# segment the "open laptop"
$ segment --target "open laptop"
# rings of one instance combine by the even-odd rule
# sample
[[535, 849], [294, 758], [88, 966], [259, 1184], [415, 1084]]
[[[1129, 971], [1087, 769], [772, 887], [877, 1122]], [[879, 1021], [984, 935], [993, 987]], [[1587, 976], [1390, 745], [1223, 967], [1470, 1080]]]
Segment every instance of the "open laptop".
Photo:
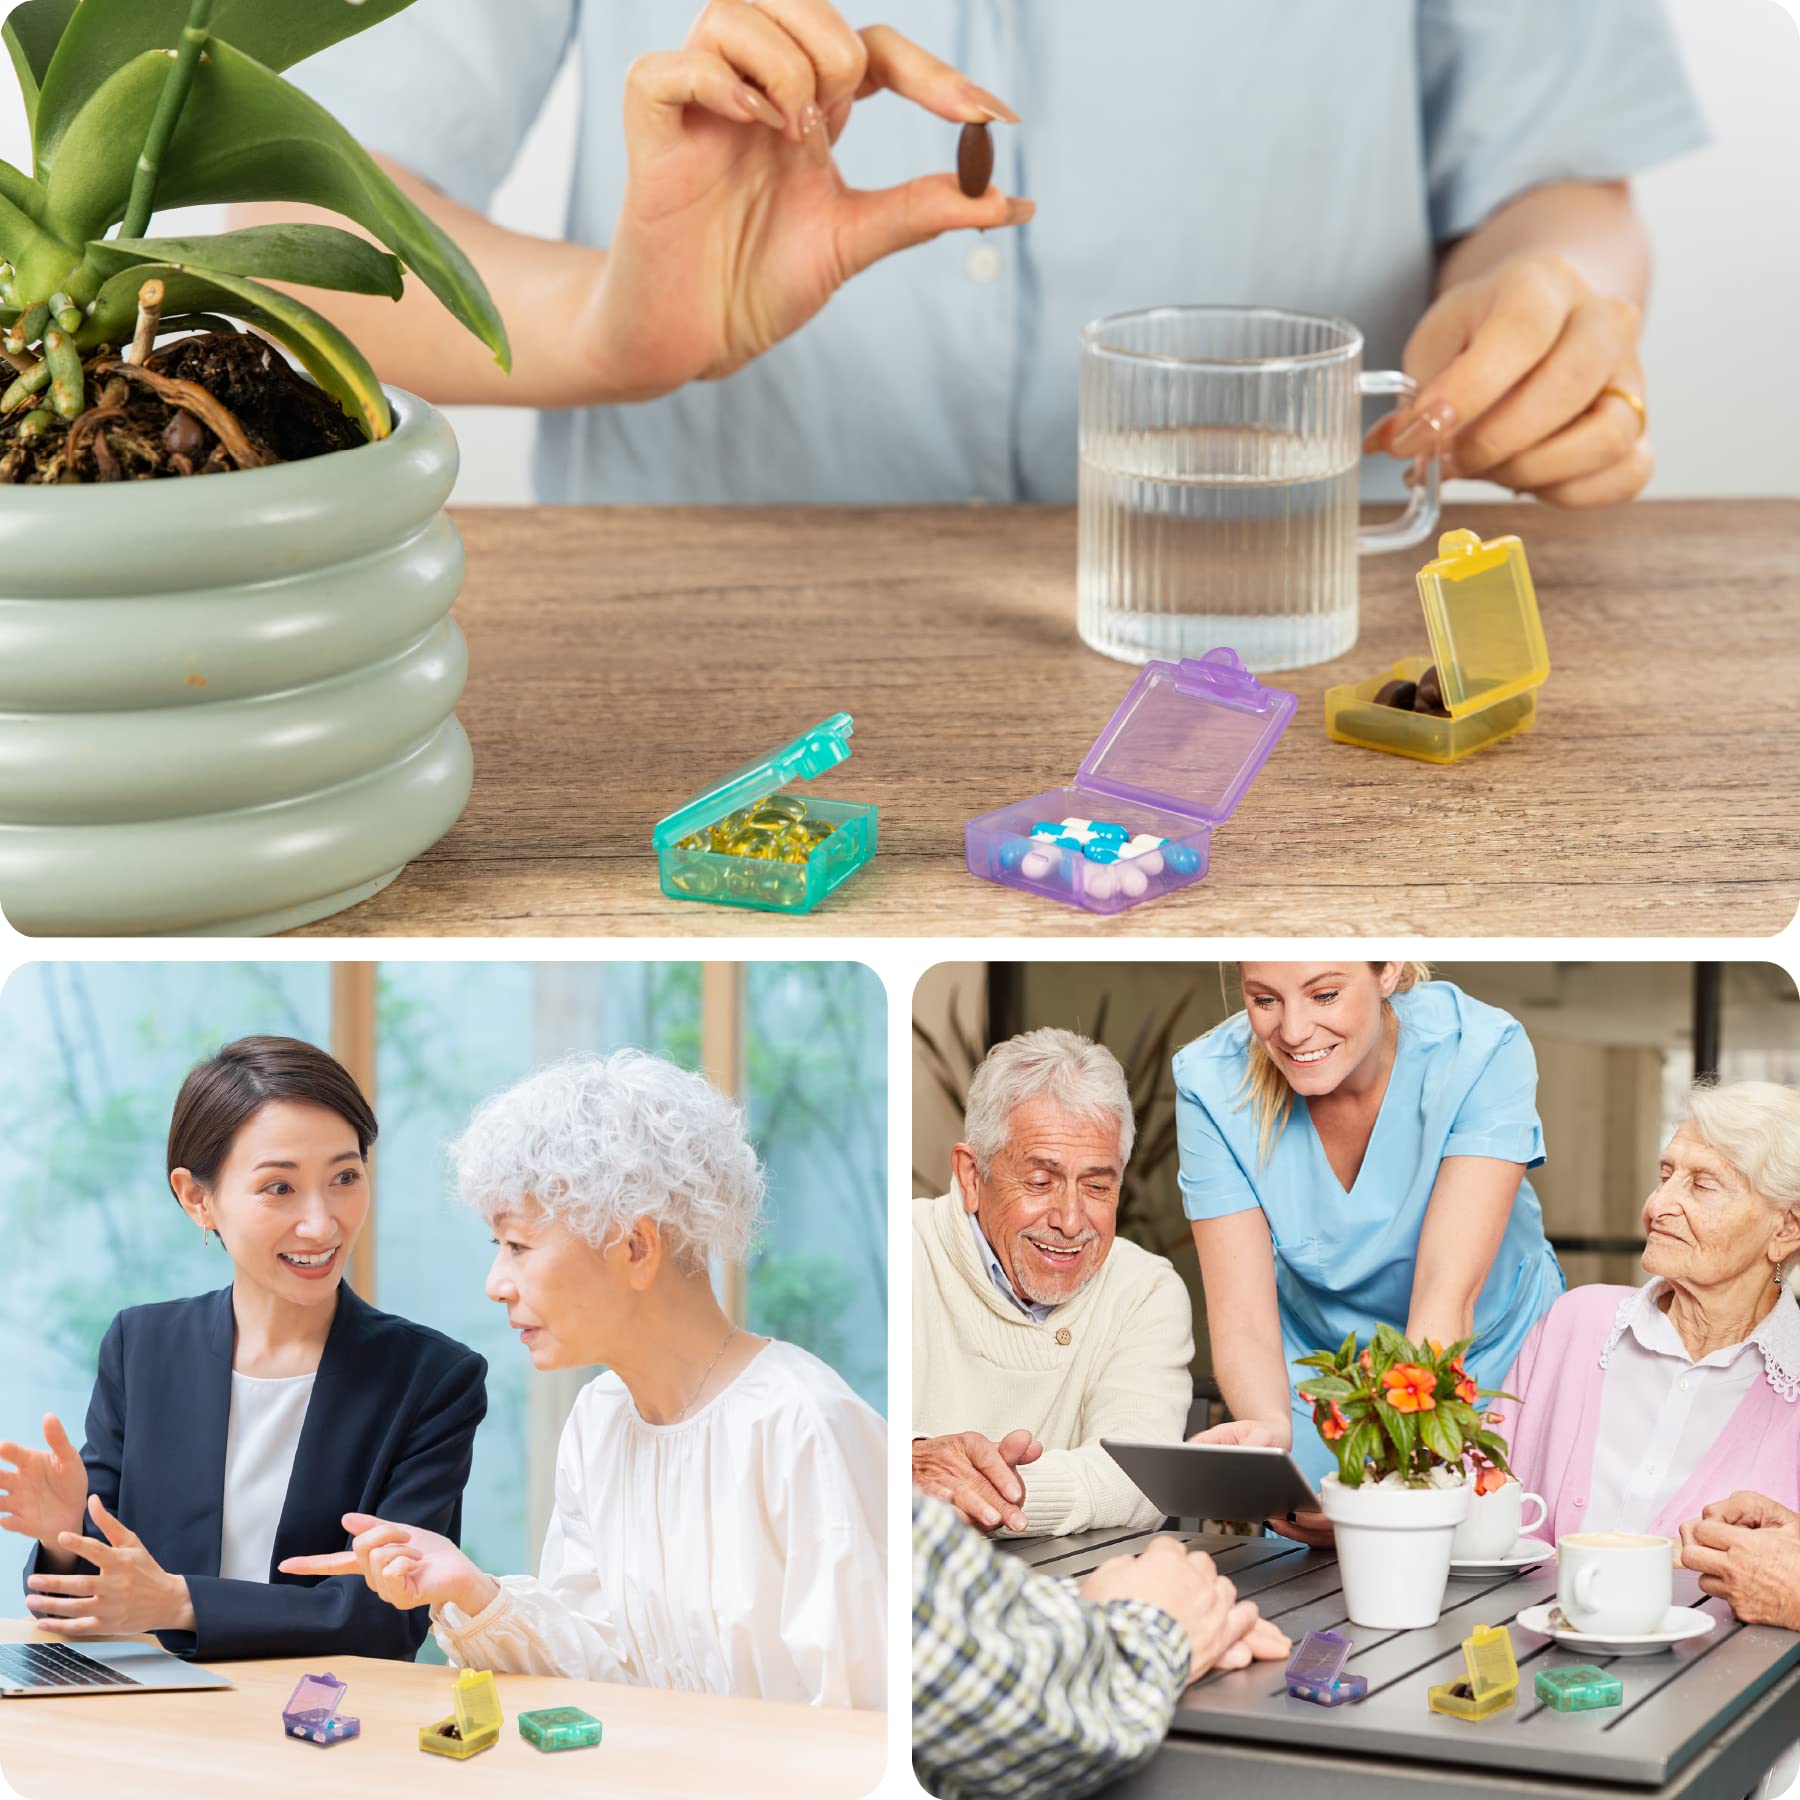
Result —
[[80, 1646], [61, 1642], [0, 1642], [0, 1698], [233, 1687], [231, 1681], [208, 1669], [186, 1663], [155, 1644], [125, 1640], [83, 1641]]

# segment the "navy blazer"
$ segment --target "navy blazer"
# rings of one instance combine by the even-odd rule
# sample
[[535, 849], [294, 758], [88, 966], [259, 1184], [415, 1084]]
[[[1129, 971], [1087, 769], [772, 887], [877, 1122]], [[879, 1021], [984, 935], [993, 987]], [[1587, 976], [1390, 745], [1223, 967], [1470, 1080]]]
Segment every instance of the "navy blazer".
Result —
[[[418, 1525], [456, 1540], [476, 1429], [486, 1412], [485, 1359], [444, 1334], [379, 1311], [342, 1285], [303, 1424], [265, 1583], [220, 1577], [224, 1474], [235, 1335], [231, 1290], [123, 1310], [103, 1337], [82, 1451], [90, 1492], [133, 1531], [165, 1570], [186, 1577], [196, 1629], [156, 1633], [165, 1648], [185, 1657], [211, 1659], [354, 1654], [412, 1660], [430, 1626], [427, 1609], [395, 1610], [356, 1577], [290, 1576], [275, 1569], [283, 1558], [347, 1548], [341, 1514], [354, 1510]], [[40, 1547], [34, 1542], [25, 1575], [38, 1572]]]

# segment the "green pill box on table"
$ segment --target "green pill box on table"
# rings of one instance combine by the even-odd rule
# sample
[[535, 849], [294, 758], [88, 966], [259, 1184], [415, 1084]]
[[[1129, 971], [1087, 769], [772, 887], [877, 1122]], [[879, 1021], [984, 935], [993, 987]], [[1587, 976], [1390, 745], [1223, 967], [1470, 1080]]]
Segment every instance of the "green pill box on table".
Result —
[[551, 1752], [569, 1750], [598, 1745], [602, 1738], [602, 1722], [580, 1708], [566, 1707], [522, 1713], [517, 1718], [520, 1735], [542, 1752]]
[[1568, 1665], [1539, 1671], [1536, 1675], [1534, 1685], [1537, 1698], [1547, 1706], [1562, 1712], [1599, 1709], [1623, 1703], [1623, 1681], [1593, 1665]]

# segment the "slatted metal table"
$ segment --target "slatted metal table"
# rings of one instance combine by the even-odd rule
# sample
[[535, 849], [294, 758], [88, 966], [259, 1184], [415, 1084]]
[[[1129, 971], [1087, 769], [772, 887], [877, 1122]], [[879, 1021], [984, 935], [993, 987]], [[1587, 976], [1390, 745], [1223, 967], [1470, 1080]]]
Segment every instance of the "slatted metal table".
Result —
[[[1184, 1694], [1163, 1750], [1112, 1793], [1135, 1800], [1256, 1793], [1258, 1800], [1406, 1800], [1425, 1795], [1631, 1796], [1633, 1800], [1730, 1800], [1754, 1792], [1764, 1773], [1800, 1734], [1800, 1633], [1740, 1625], [1724, 1602], [1702, 1597], [1693, 1574], [1676, 1572], [1676, 1603], [1701, 1606], [1720, 1620], [1710, 1635], [1655, 1656], [1603, 1658], [1572, 1651], [1516, 1623], [1520, 1610], [1555, 1597], [1554, 1562], [1503, 1577], [1453, 1578], [1439, 1625], [1409, 1631], [1379, 1631], [1348, 1624], [1335, 1557], [1279, 1538], [1182, 1533], [1185, 1542], [1211, 1552], [1221, 1570], [1296, 1642], [1307, 1630], [1339, 1629], [1357, 1646], [1347, 1668], [1368, 1678], [1369, 1696], [1360, 1703], [1327, 1709], [1287, 1696], [1281, 1666], [1266, 1664], [1203, 1678]], [[1479, 1624], [1509, 1626], [1522, 1676], [1516, 1705], [1473, 1724], [1434, 1713], [1427, 1706], [1427, 1687], [1465, 1678], [1460, 1642]], [[1079, 1578], [1107, 1557], [1139, 1551], [1154, 1533], [1103, 1531], [1056, 1539], [1015, 1540], [1006, 1547], [1050, 1575]], [[1596, 1662], [1625, 1684], [1620, 1707], [1563, 1715], [1537, 1701], [1532, 1683], [1539, 1668]]]

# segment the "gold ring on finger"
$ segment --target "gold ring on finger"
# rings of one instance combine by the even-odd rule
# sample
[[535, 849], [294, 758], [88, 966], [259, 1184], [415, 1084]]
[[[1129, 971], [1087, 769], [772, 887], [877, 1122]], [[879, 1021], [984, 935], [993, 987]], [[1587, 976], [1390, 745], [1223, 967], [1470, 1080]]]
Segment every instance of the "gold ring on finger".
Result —
[[1619, 385], [1609, 384], [1602, 389], [1599, 398], [1613, 397], [1625, 403], [1636, 413], [1639, 423], [1639, 436], [1644, 435], [1647, 430], [1647, 408], [1645, 402], [1641, 396]]

